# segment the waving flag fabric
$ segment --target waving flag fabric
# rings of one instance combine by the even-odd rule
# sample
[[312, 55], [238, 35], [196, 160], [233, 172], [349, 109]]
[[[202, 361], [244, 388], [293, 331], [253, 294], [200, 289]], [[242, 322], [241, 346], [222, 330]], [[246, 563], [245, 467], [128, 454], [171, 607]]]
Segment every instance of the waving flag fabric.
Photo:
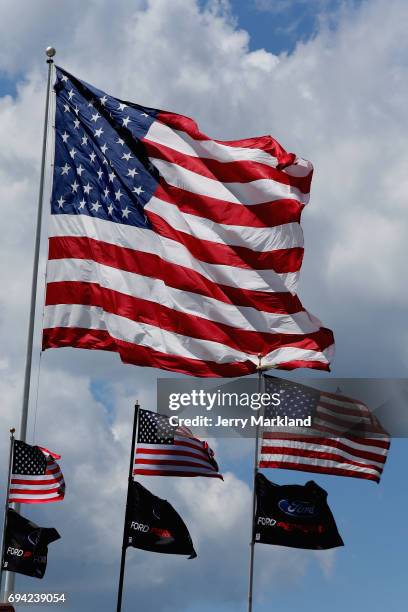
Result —
[[15, 440], [13, 448], [13, 457], [12, 472], [10, 482], [9, 502], [32, 503], [43, 503], [59, 501], [63, 500], [65, 495], [65, 485], [64, 478], [56, 459], [60, 459], [60, 456], [44, 448], [37, 446], [32, 446], [22, 441]]
[[390, 437], [367, 406], [361, 401], [336, 393], [330, 393], [286, 380], [265, 376], [265, 391], [270, 393], [279, 392], [281, 398], [280, 413], [296, 418], [312, 416], [312, 427], [302, 430], [297, 428], [283, 429], [264, 428], [261, 433], [261, 443], [259, 457], [259, 467], [291, 469], [303, 471], [361, 478], [379, 482], [390, 446]]
[[260, 353], [263, 364], [288, 369], [299, 367], [328, 369], [333, 349], [333, 334], [303, 308], [295, 292], [303, 255], [303, 238], [300, 223], [301, 210], [308, 201], [313, 165], [287, 152], [270, 136], [223, 142], [206, 137], [191, 118], [157, 110], [114, 98], [58, 68], [56, 83], [56, 136], [43, 349], [66, 346], [117, 351], [124, 362], [161, 368], [201, 376], [237, 376], [255, 372]]
[[138, 430], [135, 453], [133, 474], [152, 476], [181, 476], [190, 477], [199, 476], [223, 478], [219, 471], [214, 457], [214, 453], [207, 443], [195, 437], [187, 427], [175, 427], [170, 425], [168, 417], [147, 410], [139, 409], [138, 414]]

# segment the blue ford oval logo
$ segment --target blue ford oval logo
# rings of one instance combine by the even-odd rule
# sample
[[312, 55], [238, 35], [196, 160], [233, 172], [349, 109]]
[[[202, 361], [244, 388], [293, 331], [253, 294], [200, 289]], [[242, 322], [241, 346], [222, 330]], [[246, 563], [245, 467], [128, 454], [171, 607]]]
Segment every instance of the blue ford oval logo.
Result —
[[290, 501], [286, 499], [283, 499], [278, 502], [278, 506], [281, 511], [290, 516], [303, 517], [314, 516], [316, 511], [315, 506], [312, 502], [303, 501], [299, 500], [294, 500]]

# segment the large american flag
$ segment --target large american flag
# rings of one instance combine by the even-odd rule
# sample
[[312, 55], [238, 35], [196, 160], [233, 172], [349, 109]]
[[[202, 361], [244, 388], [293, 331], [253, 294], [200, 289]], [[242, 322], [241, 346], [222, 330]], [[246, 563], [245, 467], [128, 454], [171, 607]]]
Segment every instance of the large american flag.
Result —
[[60, 459], [60, 456], [42, 447], [30, 445], [22, 441], [16, 440], [13, 446], [13, 455], [12, 470], [10, 482], [9, 503], [15, 502], [24, 503], [43, 503], [60, 501], [64, 499], [65, 493], [65, 485], [64, 478], [56, 459]]
[[275, 409], [275, 415], [286, 415], [290, 418], [299, 418], [312, 417], [312, 428], [265, 428], [261, 430], [261, 441], [259, 455], [259, 468], [279, 468], [362, 478], [379, 482], [390, 445], [390, 438], [376, 418], [363, 402], [340, 394], [326, 392], [286, 380], [265, 376], [265, 390], [270, 393], [280, 393], [281, 405]]
[[195, 437], [187, 427], [172, 427], [167, 416], [145, 410], [139, 408], [138, 412], [137, 437], [134, 456], [134, 475], [163, 476], [184, 476], [189, 477], [200, 476], [222, 478], [212, 450], [207, 443]]
[[333, 349], [333, 334], [303, 308], [295, 292], [303, 255], [303, 238], [300, 220], [302, 209], [308, 201], [313, 165], [282, 148], [270, 135], [229, 142], [214, 141], [200, 132], [195, 122], [187, 117], [118, 100], [57, 67], [54, 177], [52, 194], [43, 349], [68, 346], [116, 351], [124, 362], [167, 369], [200, 376], [237, 376], [255, 372], [260, 353], [263, 364], [288, 369], [300, 367], [328, 369]]

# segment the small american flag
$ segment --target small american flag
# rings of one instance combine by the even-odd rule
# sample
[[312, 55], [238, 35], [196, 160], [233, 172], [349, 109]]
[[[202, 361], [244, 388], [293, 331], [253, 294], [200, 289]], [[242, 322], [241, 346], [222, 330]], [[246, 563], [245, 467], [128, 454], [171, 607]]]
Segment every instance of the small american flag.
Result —
[[206, 442], [200, 440], [194, 436], [188, 428], [171, 426], [168, 417], [139, 408], [138, 415], [138, 432], [135, 453], [133, 474], [155, 476], [200, 476], [222, 478], [215, 460], [213, 452]]
[[281, 404], [274, 413], [266, 416], [286, 415], [290, 418], [301, 418], [312, 417], [312, 428], [300, 428], [282, 429], [264, 428], [261, 433], [261, 443], [259, 457], [259, 468], [279, 468], [362, 478], [379, 482], [390, 445], [390, 438], [375, 417], [364, 403], [337, 393], [333, 394], [285, 380], [265, 376], [265, 390], [270, 393], [280, 392]]
[[310, 162], [285, 151], [271, 135], [224, 142], [205, 136], [191, 118], [142, 106], [110, 96], [57, 67], [56, 83], [55, 152], [43, 338], [43, 348], [70, 347], [116, 351], [124, 362], [182, 372], [198, 376], [239, 376], [255, 372], [261, 355], [263, 364], [286, 369], [301, 367], [328, 369], [334, 345], [333, 333], [303, 307], [295, 293], [303, 257], [303, 235], [300, 221], [302, 210], [308, 201], [313, 168]]
[[64, 478], [56, 459], [60, 459], [60, 456], [47, 450], [47, 449], [37, 446], [32, 446], [24, 442], [16, 440], [13, 447], [13, 457], [12, 472], [10, 482], [9, 502], [32, 503], [44, 503], [64, 500], [65, 490], [65, 485]]

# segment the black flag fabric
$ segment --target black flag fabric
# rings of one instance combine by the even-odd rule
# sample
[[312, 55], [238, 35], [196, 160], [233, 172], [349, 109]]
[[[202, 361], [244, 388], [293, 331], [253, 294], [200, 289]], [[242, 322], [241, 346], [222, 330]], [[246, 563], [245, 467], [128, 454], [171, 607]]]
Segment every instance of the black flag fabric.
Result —
[[188, 555], [191, 559], [197, 556], [187, 527], [180, 516], [169, 502], [154, 495], [139, 483], [134, 481], [129, 485], [128, 502], [126, 517], [126, 539], [127, 545], [147, 551], [172, 554]]
[[254, 542], [307, 549], [328, 549], [344, 545], [327, 502], [327, 492], [313, 481], [309, 481], [304, 485], [278, 485], [270, 481], [262, 474], [258, 473], [256, 477], [256, 495], [257, 507], [254, 528]]
[[28, 520], [12, 509], [8, 509], [3, 561], [3, 569], [14, 572], [38, 578], [43, 578], [47, 564], [48, 545], [52, 542], [57, 540], [61, 537], [55, 528], [43, 528]]

